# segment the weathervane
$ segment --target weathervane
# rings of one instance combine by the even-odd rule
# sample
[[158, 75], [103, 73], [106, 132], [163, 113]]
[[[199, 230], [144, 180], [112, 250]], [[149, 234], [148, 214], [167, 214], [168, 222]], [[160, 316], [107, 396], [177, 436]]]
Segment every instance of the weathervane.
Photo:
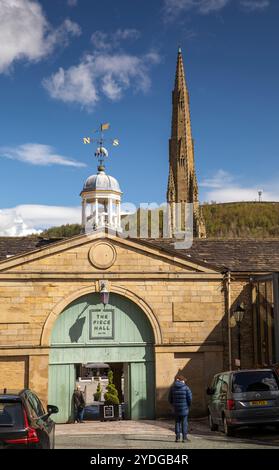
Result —
[[100, 134], [97, 136], [99, 137], [84, 137], [83, 139], [83, 143], [86, 144], [95, 143], [99, 144], [96, 150], [95, 155], [98, 159], [99, 163], [99, 168], [103, 168], [104, 162], [105, 157], [108, 157], [108, 151], [104, 146], [104, 142], [108, 142], [112, 144], [114, 146], [118, 146], [120, 141], [116, 138], [112, 139], [104, 139], [104, 135], [103, 133], [104, 131], [109, 129], [111, 124], [107, 123], [102, 123], [101, 125], [100, 123], [100, 128], [92, 132]]

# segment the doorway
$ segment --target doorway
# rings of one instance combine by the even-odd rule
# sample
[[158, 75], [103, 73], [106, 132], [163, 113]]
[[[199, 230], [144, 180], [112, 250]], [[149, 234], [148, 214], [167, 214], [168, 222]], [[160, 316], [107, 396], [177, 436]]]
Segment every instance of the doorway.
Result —
[[[56, 322], [52, 332], [49, 371], [49, 402], [57, 405], [60, 411], [55, 417], [56, 422], [67, 422], [73, 419], [72, 394], [75, 387], [78, 373], [87, 376], [80, 379], [92, 381], [92, 376], [95, 372], [86, 367], [87, 364], [107, 364], [114, 372], [116, 381], [114, 381], [125, 404], [125, 414], [128, 419], [154, 419], [155, 413], [155, 388], [154, 337], [152, 328], [148, 319], [140, 308], [130, 300], [117, 294], [110, 294], [110, 303], [105, 306], [100, 304], [99, 294], [90, 294], [82, 297], [73, 302], [61, 313]], [[105, 377], [104, 367], [103, 372]]]

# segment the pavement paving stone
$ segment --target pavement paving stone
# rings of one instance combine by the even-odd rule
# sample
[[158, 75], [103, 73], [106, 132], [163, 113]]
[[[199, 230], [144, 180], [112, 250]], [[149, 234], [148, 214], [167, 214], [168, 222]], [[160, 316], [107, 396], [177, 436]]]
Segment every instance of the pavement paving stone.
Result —
[[260, 449], [264, 448], [279, 449], [279, 434], [273, 429], [269, 427], [266, 431], [253, 429], [244, 429], [239, 431], [235, 437], [228, 438], [221, 432], [211, 432], [208, 427], [207, 419], [191, 420], [189, 424], [189, 434], [190, 442], [182, 443], [183, 442], [175, 443], [174, 426], [173, 421], [166, 420], [146, 421], [108, 421], [104, 422], [96, 421], [86, 422], [78, 424], [56, 424], [56, 448], [118, 449], [179, 449], [183, 448], [194, 449], [210, 448], [215, 449], [248, 449], [255, 448]]

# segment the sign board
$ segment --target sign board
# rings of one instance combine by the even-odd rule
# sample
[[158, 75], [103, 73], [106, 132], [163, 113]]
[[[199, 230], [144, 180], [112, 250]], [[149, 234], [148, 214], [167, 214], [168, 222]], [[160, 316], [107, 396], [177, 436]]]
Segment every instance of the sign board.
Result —
[[114, 339], [114, 310], [112, 309], [103, 310], [99, 309], [95, 309], [90, 311], [90, 339]]
[[240, 359], [235, 359], [235, 366], [240, 367], [241, 363], [240, 364]]
[[112, 405], [105, 405], [104, 408], [104, 418], [114, 418], [114, 406]]

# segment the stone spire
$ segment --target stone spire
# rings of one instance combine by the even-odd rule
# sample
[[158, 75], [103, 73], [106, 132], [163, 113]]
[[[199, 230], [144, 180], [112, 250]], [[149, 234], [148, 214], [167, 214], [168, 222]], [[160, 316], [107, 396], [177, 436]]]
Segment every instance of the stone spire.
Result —
[[[189, 97], [185, 76], [181, 47], [178, 52], [174, 89], [172, 93], [172, 113], [171, 136], [169, 143], [169, 174], [167, 194], [167, 201], [173, 209], [175, 203], [193, 203], [193, 213], [194, 217], [193, 224], [194, 237], [206, 237], [205, 225], [198, 200], [198, 188], [195, 170], [194, 153], [194, 144], [192, 136]], [[176, 225], [174, 210], [171, 209], [171, 230], [180, 230]], [[181, 220], [181, 228], [185, 230], [185, 220], [183, 226], [183, 214]]]

